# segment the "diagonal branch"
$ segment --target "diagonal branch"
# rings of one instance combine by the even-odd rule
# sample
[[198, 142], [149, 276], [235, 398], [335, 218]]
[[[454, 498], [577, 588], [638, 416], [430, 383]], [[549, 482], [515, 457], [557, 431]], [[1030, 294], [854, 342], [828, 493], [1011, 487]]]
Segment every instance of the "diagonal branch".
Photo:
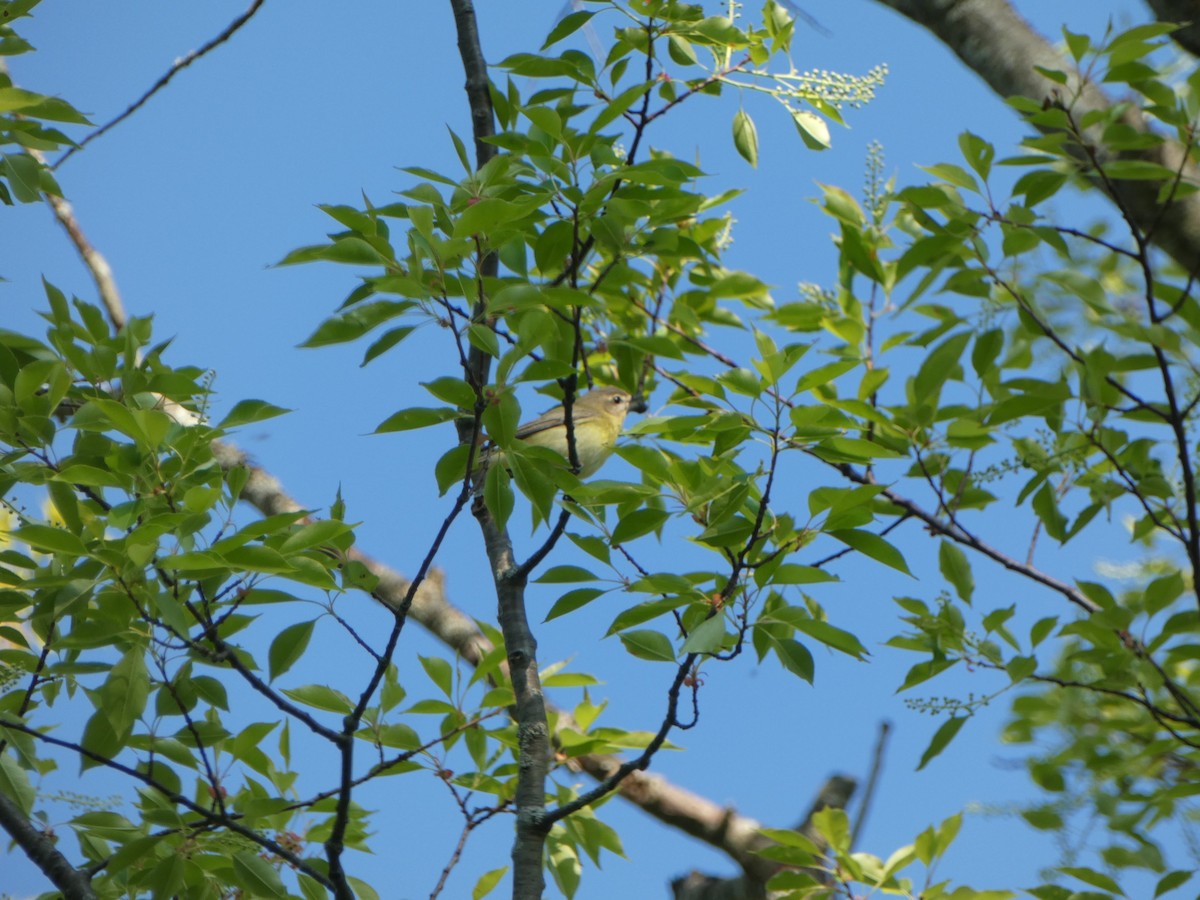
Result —
[[[0, 727], [20, 732], [46, 744], [66, 750], [92, 762], [140, 782], [160, 794], [173, 804], [189, 811], [199, 817], [204, 824], [223, 827], [243, 837], [284, 860], [291, 866], [313, 878], [326, 887], [331, 886], [327, 878], [303, 859], [268, 836], [239, 823], [235, 816], [207, 809], [193, 800], [175, 791], [139, 768], [133, 768], [82, 746], [53, 736], [15, 720], [0, 718]], [[75, 895], [66, 893], [67, 900], [74, 900]]]
[[[659, 775], [635, 770], [619, 783], [618, 794], [661, 822], [715, 847], [740, 864], [749, 858], [760, 823], [714, 801], [676, 785]], [[447, 597], [443, 573], [434, 568], [413, 595], [409, 615], [470, 665], [479, 665], [495, 647], [468, 616], [452, 604]], [[223, 468], [244, 466], [250, 474], [240, 497], [266, 515], [298, 511], [306, 508], [287, 494], [278, 480], [252, 462], [244, 452], [227, 442], [214, 442], [213, 449]], [[408, 594], [411, 582], [398, 572], [352, 546], [347, 556], [364, 565], [379, 581], [372, 595], [387, 607], [396, 608]], [[625, 762], [612, 754], [590, 754], [572, 759], [567, 764], [601, 782], [612, 777]], [[572, 728], [570, 717], [565, 711], [556, 711], [559, 728]]]
[[97, 896], [93, 889], [87, 872], [74, 867], [55, 845], [55, 840], [34, 825], [14, 800], [0, 791], [0, 826], [65, 896], [74, 900], [96, 900]]
[[229, 39], [254, 16], [266, 0], [252, 0], [251, 5], [239, 16], [232, 21], [223, 31], [200, 47], [177, 59], [167, 71], [140, 97], [123, 112], [87, 136], [74, 147], [65, 152], [50, 168], [56, 169], [76, 152], [92, 141], [98, 138], [132, 115], [170, 82], [178, 72], [187, 67]]
[[[114, 332], [118, 332], [126, 325], [127, 315], [110, 266], [107, 260], [90, 242], [80, 226], [70, 203], [62, 197], [51, 193], [45, 193], [45, 198], [56, 218], [66, 231], [77, 252], [93, 277], [100, 298], [109, 316]], [[41, 154], [30, 150], [41, 162]]]
[[[1019, 561], [983, 541], [954, 521], [946, 521], [931, 513], [913, 501], [896, 493], [889, 488], [884, 488], [879, 494], [913, 517], [925, 523], [931, 533], [943, 536], [972, 549], [1002, 566], [1054, 591], [1090, 614], [1097, 612], [1100, 608], [1080, 591], [1032, 566]], [[872, 479], [847, 464], [837, 463], [828, 463], [850, 481], [862, 485], [875, 484]]]

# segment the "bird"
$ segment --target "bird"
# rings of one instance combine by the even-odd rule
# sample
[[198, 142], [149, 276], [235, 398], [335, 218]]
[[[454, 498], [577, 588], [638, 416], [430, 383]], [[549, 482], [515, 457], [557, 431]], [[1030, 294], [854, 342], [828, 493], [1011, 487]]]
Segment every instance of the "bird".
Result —
[[[625, 389], [604, 385], [574, 398], [571, 413], [572, 429], [580, 478], [587, 478], [596, 473], [612, 453], [630, 407], [632, 396]], [[517, 427], [515, 437], [526, 444], [551, 449], [565, 459], [570, 458], [564, 405], [560, 405]], [[500, 455], [498, 451], [485, 454], [488, 458]]]

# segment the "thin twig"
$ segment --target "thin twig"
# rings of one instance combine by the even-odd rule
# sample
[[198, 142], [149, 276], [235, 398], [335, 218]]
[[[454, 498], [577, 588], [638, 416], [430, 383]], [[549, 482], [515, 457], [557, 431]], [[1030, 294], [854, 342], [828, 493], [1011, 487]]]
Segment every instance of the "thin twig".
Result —
[[575, 812], [588, 806], [612, 792], [626, 777], [634, 772], [646, 769], [665, 741], [670, 731], [677, 723], [676, 716], [680, 691], [691, 672], [698, 655], [694, 653], [689, 655], [679, 665], [674, 679], [668, 693], [668, 709], [657, 732], [639, 756], [622, 764], [615, 772], [590, 790], [579, 795], [573, 800], [545, 813], [541, 818], [540, 825], [544, 832], [548, 832], [552, 825]]
[[[570, 510], [565, 508], [560, 511], [559, 517], [546, 541], [524, 562], [518, 566], [510, 576], [511, 578], [524, 579], [534, 570], [551, 551], [563, 533], [571, 515]], [[570, 500], [566, 496], [563, 500]]]
[[[1033, 567], [1020, 562], [979, 539], [956, 522], [945, 522], [907, 498], [897, 494], [889, 488], [884, 488], [879, 495], [924, 522], [931, 532], [948, 538], [971, 548], [1007, 568], [1051, 589], [1090, 614], [1097, 612], [1100, 608], [1082, 593], [1069, 585]], [[843, 474], [848, 479], [861, 485], [876, 484], [872, 480], [858, 472], [850, 465], [822, 460]]]
[[337, 900], [353, 900], [354, 896], [341, 863], [345, 834], [350, 822], [352, 794], [355, 782], [353, 771], [354, 734], [392, 659], [414, 598], [430, 569], [439, 549], [450, 528], [473, 494], [470, 478], [464, 478], [461, 489], [449, 513], [443, 521], [406, 593], [400, 604], [392, 610], [395, 619], [385, 648], [377, 659], [375, 668], [353, 711], [345, 717], [339, 747], [341, 759], [341, 782], [337, 797], [336, 811], [329, 838], [326, 842], [326, 855], [329, 865], [329, 877], [333, 884]]
[[862, 799], [851, 832], [849, 845], [853, 849], [865, 824], [876, 790], [891, 729], [891, 723], [885, 720], [880, 723], [871, 759], [871, 764], [866, 785], [863, 790]]
[[[364, 774], [354, 779], [353, 786], [357, 787], [385, 773], [396, 766], [426, 752], [432, 748], [478, 725], [484, 721], [506, 712], [505, 708], [499, 707], [495, 709], [479, 715], [447, 731], [411, 750], [405, 751], [396, 756], [378, 763]], [[305, 810], [323, 800], [337, 796], [341, 789], [340, 784], [339, 787], [320, 792], [302, 801], [294, 802], [283, 808], [284, 811]]]
[[7, 728], [26, 734], [37, 740], [72, 752], [105, 767], [121, 773], [142, 783], [161, 794], [172, 803], [188, 810], [209, 822], [234, 832], [284, 860], [294, 867], [315, 879], [327, 888], [333, 887], [324, 875], [307, 864], [303, 859], [283, 847], [276, 841], [238, 823], [234, 817], [217, 813], [164, 785], [145, 772], [122, 764], [78, 744], [51, 736], [15, 720], [0, 717], [0, 727]]
[[253, 17], [266, 0], [253, 0], [250, 6], [220, 33], [201, 47], [176, 60], [163, 76], [158, 79], [151, 88], [119, 115], [87, 136], [74, 147], [65, 152], [50, 168], [55, 170], [76, 152], [92, 141], [104, 134], [129, 117], [169, 83], [176, 74], [226, 41]]
[[464, 818], [464, 824], [455, 847], [434, 889], [430, 895], [430, 900], [435, 900], [441, 893], [452, 871], [460, 860], [470, 834], [481, 825], [508, 807], [509, 800], [501, 801], [497, 806], [468, 810], [466, 804], [471, 795], [463, 797], [452, 782], [447, 778], [444, 782], [454, 798]]
[[[1195, 729], [1200, 729], [1200, 720], [1192, 715], [1172, 713], [1162, 708], [1143, 695], [1104, 686], [1100, 684], [1081, 682], [1048, 675], [1032, 674], [1027, 676], [1030, 680], [1042, 683], [1053, 684], [1060, 687], [1078, 689], [1098, 693], [1128, 701], [1144, 708], [1162, 725], [1167, 721], [1188, 726]], [[998, 669], [1003, 668], [999, 666], [989, 666]]]

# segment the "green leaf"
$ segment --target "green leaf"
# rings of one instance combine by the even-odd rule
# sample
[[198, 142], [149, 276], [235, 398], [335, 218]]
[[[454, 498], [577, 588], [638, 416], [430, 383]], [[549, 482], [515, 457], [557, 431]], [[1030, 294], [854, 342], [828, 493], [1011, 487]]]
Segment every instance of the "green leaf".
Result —
[[11, 531], [11, 538], [29, 545], [34, 550], [46, 552], [61, 552], [76, 556], [86, 555], [86, 548], [77, 536], [63, 529], [50, 526], [33, 524]]
[[[442, 456], [435, 465], [435, 479], [437, 483], [440, 496], [444, 495], [450, 488], [462, 482], [466, 474], [467, 463], [471, 447], [467, 444], [460, 444], [453, 447]], [[477, 450], [474, 463], [478, 464], [479, 454]]]
[[802, 644], [794, 639], [778, 637], [767, 632], [768, 638], [781, 664], [789, 671], [811, 684], [813, 681], [815, 668], [813, 658], [810, 651]]
[[1086, 867], [1064, 866], [1056, 870], [1078, 879], [1094, 887], [1109, 891], [1120, 896], [1125, 896], [1117, 882], [1109, 876], [1105, 874]]
[[321, 884], [310, 876], [300, 873], [297, 877], [301, 892], [303, 896], [303, 900], [327, 900], [329, 894]]
[[102, 708], [115, 734], [119, 736], [128, 734], [145, 709], [150, 687], [149, 676], [143, 650], [139, 647], [133, 647], [113, 667], [100, 692]]
[[489, 871], [480, 877], [472, 890], [471, 900], [480, 900], [492, 891], [500, 882], [508, 871], [508, 867], [506, 866]]
[[923, 661], [912, 666], [908, 671], [903, 682], [895, 693], [899, 693], [932, 678], [955, 665], [957, 661], [942, 658]]
[[1144, 601], [1147, 612], [1152, 615], [1165, 609], [1176, 599], [1180, 596], [1185, 587], [1181, 572], [1174, 571], [1151, 582], [1146, 588], [1144, 594]]
[[1037, 661], [1035, 657], [1029, 656], [1017, 656], [1008, 660], [1005, 666], [1007, 672], [1014, 683], [1018, 682], [1022, 680], [1035, 672], [1037, 667]]
[[847, 529], [827, 532], [831, 536], [869, 557], [911, 576], [911, 573], [903, 557], [897, 549], [884, 539], [874, 533], [856, 529]]
[[[585, 25], [596, 12], [581, 10], [563, 17], [549, 33], [540, 49], [543, 51]], [[498, 870], [502, 874], [506, 869]]]
[[243, 425], [261, 421], [291, 412], [292, 410], [276, 406], [261, 400], [245, 400], [236, 404], [218, 427], [225, 429], [229, 429]]
[[284, 629], [272, 640], [268, 653], [269, 677], [272, 681], [277, 677], [290, 669], [302, 656], [310, 641], [315, 625], [315, 620], [295, 624]]
[[370, 243], [360, 237], [346, 236], [338, 239], [329, 244], [302, 247], [292, 251], [275, 265], [282, 266], [318, 261], [324, 261], [355, 265], [374, 265], [386, 262], [386, 257]]
[[13, 193], [19, 201], [28, 203], [37, 202], [41, 199], [40, 186], [43, 168], [32, 156], [24, 153], [3, 154], [3, 160], [0, 164], [0, 172], [6, 175]]
[[396, 301], [392, 300], [380, 300], [372, 302], [356, 304], [343, 312], [323, 322], [311, 336], [299, 346], [312, 348], [353, 341], [369, 332], [376, 327], [413, 309], [417, 304], [409, 300]]
[[807, 111], [793, 111], [792, 115], [794, 124], [803, 141], [808, 148], [815, 150], [821, 150], [828, 149], [831, 145], [829, 128], [824, 119], [814, 113]]
[[128, 482], [127, 476], [91, 466], [82, 464], [69, 464], [54, 476], [54, 480], [73, 485], [92, 487], [124, 487]]
[[597, 580], [597, 576], [590, 571], [578, 566], [564, 565], [550, 568], [535, 580], [535, 583], [548, 583], [546, 584], [589, 582]]
[[787, 623], [824, 644], [860, 660], [864, 660], [869, 653], [855, 635], [821, 620], [806, 617], [789, 619]]
[[228, 711], [229, 707], [227, 692], [223, 683], [210, 676], [193, 676], [190, 682], [197, 695], [216, 708]]
[[297, 525], [278, 548], [281, 553], [287, 555], [297, 554], [315, 547], [327, 547], [331, 544], [337, 544], [342, 539], [349, 536], [351, 529], [349, 525], [337, 519], [326, 519]]
[[575, 589], [564, 594], [554, 603], [543, 621], [549, 621], [573, 611], [604, 595], [607, 591], [599, 588], [589, 587]]
[[[40, 103], [24, 109], [21, 115], [27, 118], [35, 118], [50, 121], [87, 125], [93, 124], [88, 119], [71, 105], [62, 99], [53, 97], [48, 97]], [[55, 131], [44, 131], [40, 134], [48, 140], [55, 140], [59, 132]]]
[[482, 422], [490, 438], [502, 447], [508, 448], [515, 439], [519, 426], [520, 408], [514, 395], [509, 389], [495, 393], [482, 414]]
[[256, 898], [279, 898], [279, 900], [287, 900], [288, 894], [275, 868], [263, 858], [249, 851], [234, 852], [232, 860], [237, 882], [247, 895]]
[[970, 604], [975, 586], [970, 564], [964, 552], [955, 544], [948, 540], [943, 540], [939, 547], [939, 567], [943, 576], [954, 587], [956, 592], [963, 601]]
[[370, 345], [366, 351], [361, 365], [364, 366], [402, 341], [415, 330], [415, 326], [400, 326], [388, 330]]
[[622, 517], [613, 531], [611, 540], [614, 545], [625, 543], [652, 532], [659, 530], [663, 523], [671, 516], [667, 511], [653, 508], [641, 508], [633, 511]]
[[185, 882], [187, 865], [181, 855], [173, 853], [161, 859], [151, 870], [144, 885], [152, 889], [154, 897], [173, 897], [178, 895]]
[[12, 754], [6, 753], [0, 756], [0, 792], [14, 802], [22, 813], [28, 817], [32, 811], [36, 793], [24, 769], [19, 766]]
[[1058, 496], [1050, 484], [1046, 481], [1034, 496], [1031, 502], [1031, 506], [1041, 521], [1048, 536], [1062, 543], [1066, 541], [1067, 535], [1068, 520], [1061, 512], [1058, 505]]
[[849, 818], [845, 810], [828, 806], [811, 816], [811, 821], [818, 834], [824, 837], [833, 849], [842, 853], [848, 853], [850, 849], [850, 825]]
[[645, 602], [628, 608], [619, 613], [609, 627], [606, 635], [615, 634], [636, 625], [650, 621], [664, 614], [687, 604], [688, 600], [682, 597], [669, 596], [663, 599]]
[[314, 708], [344, 715], [353, 711], [354, 705], [346, 695], [325, 685], [314, 684], [292, 689], [285, 689], [281, 691], [284, 695], [297, 702]]
[[548, 835], [546, 842], [548, 866], [559, 889], [568, 900], [573, 900], [581, 879], [581, 867], [578, 855], [574, 848], [564, 841], [553, 839]]
[[424, 428], [450, 421], [461, 416], [461, 411], [450, 408], [428, 408], [414, 407], [401, 410], [390, 416], [377, 426], [374, 433], [379, 434]]
[[437, 399], [454, 405], [463, 410], [471, 410], [474, 406], [476, 399], [475, 392], [463, 379], [448, 376], [435, 379], [430, 382], [421, 382], [422, 386]]
[[678, 35], [672, 34], [668, 36], [668, 52], [672, 60], [681, 66], [698, 65], [699, 60], [690, 42]]
[[419, 661], [434, 684], [448, 697], [452, 697], [453, 670], [449, 662], [439, 657], [431, 657], [419, 656]]
[[589, 127], [588, 134], [594, 135], [627, 111], [649, 91], [654, 87], [654, 81], [637, 84], [627, 89], [603, 107]]
[[922, 406], [933, 407], [937, 405], [942, 388], [948, 379], [955, 376], [960, 369], [959, 361], [972, 336], [970, 332], [962, 331], [948, 338], [928, 353], [913, 381], [913, 394]]
[[510, 483], [510, 478], [504, 465], [493, 464], [488, 466], [486, 473], [484, 487], [484, 498], [486, 506], [498, 528], [504, 528], [511, 514], [515, 504], [515, 498]]
[[794, 585], [832, 582], [840, 580], [836, 576], [822, 569], [795, 563], [785, 563], [769, 572], [769, 576], [759, 583], [756, 571], [756, 582], [761, 587], [767, 584], [778, 585]]
[[637, 658], [652, 661], [676, 662], [676, 656], [671, 642], [667, 636], [659, 632], [650, 630], [633, 630], [635, 631], [622, 632], [618, 635], [628, 652]]
[[757, 167], [758, 157], [758, 138], [755, 125], [751, 117], [743, 109], [739, 109], [733, 118], [733, 140], [737, 152], [753, 166]]
[[692, 630], [682, 645], [682, 652], [687, 654], [694, 653], [712, 653], [721, 649], [725, 642], [727, 634], [723, 615], [717, 614], [707, 619]]
[[986, 181], [990, 173], [995, 150], [992, 145], [980, 137], [969, 132], [962, 132], [959, 137], [959, 145], [964, 157], [975, 172]]
[[869, 462], [876, 459], [896, 458], [901, 455], [897, 451], [878, 442], [857, 438], [834, 436], [820, 441], [812, 450], [813, 454], [826, 461], [836, 463], [845, 462], [850, 463]]
[[[455, 222], [453, 231], [454, 237], [461, 238], [497, 233], [513, 227], [532, 210], [531, 201], [514, 202], [497, 198], [483, 198], [466, 207]], [[552, 110], [542, 109], [537, 111], [551, 114], [557, 122]]]
[[[83, 747], [99, 757], [110, 759], [115, 758], [123, 746], [128, 735], [118, 735], [113, 729], [105, 709], [98, 709], [88, 720], [84, 727], [82, 738], [80, 742]], [[81, 756], [80, 764], [82, 771], [101, 764], [90, 756]]]
[[49, 98], [44, 95], [13, 87], [0, 88], [0, 114], [13, 112], [35, 106]]
[[1194, 876], [1195, 872], [1187, 870], [1175, 870], [1162, 877], [1158, 882], [1155, 890], [1154, 897], [1157, 898], [1170, 891], [1184, 884]]
[[393, 723], [380, 726], [376, 734], [365, 733], [368, 738], [372, 740], [377, 739], [383, 746], [407, 751], [419, 748], [423, 743], [416, 731], [410, 726], [400, 723]]
[[962, 728], [969, 716], [953, 716], [942, 724], [935, 733], [928, 746], [924, 752], [917, 767], [917, 771], [923, 769], [927, 764], [944, 750]]
[[813, 857], [822, 856], [823, 848], [806, 835], [794, 830], [769, 828], [761, 828], [759, 834], [783, 846], [802, 851]]

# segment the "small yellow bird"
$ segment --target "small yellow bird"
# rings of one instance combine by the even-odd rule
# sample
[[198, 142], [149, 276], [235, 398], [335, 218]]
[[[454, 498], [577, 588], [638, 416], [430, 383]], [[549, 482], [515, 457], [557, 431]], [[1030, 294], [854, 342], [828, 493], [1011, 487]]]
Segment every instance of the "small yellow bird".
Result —
[[[576, 397], [572, 406], [572, 425], [576, 454], [580, 467], [579, 478], [587, 478], [594, 474], [612, 453], [630, 407], [631, 395], [620, 387], [604, 386]], [[564, 407], [560, 405], [519, 426], [514, 436], [527, 444], [551, 449], [566, 459], [569, 455], [565, 412]]]

